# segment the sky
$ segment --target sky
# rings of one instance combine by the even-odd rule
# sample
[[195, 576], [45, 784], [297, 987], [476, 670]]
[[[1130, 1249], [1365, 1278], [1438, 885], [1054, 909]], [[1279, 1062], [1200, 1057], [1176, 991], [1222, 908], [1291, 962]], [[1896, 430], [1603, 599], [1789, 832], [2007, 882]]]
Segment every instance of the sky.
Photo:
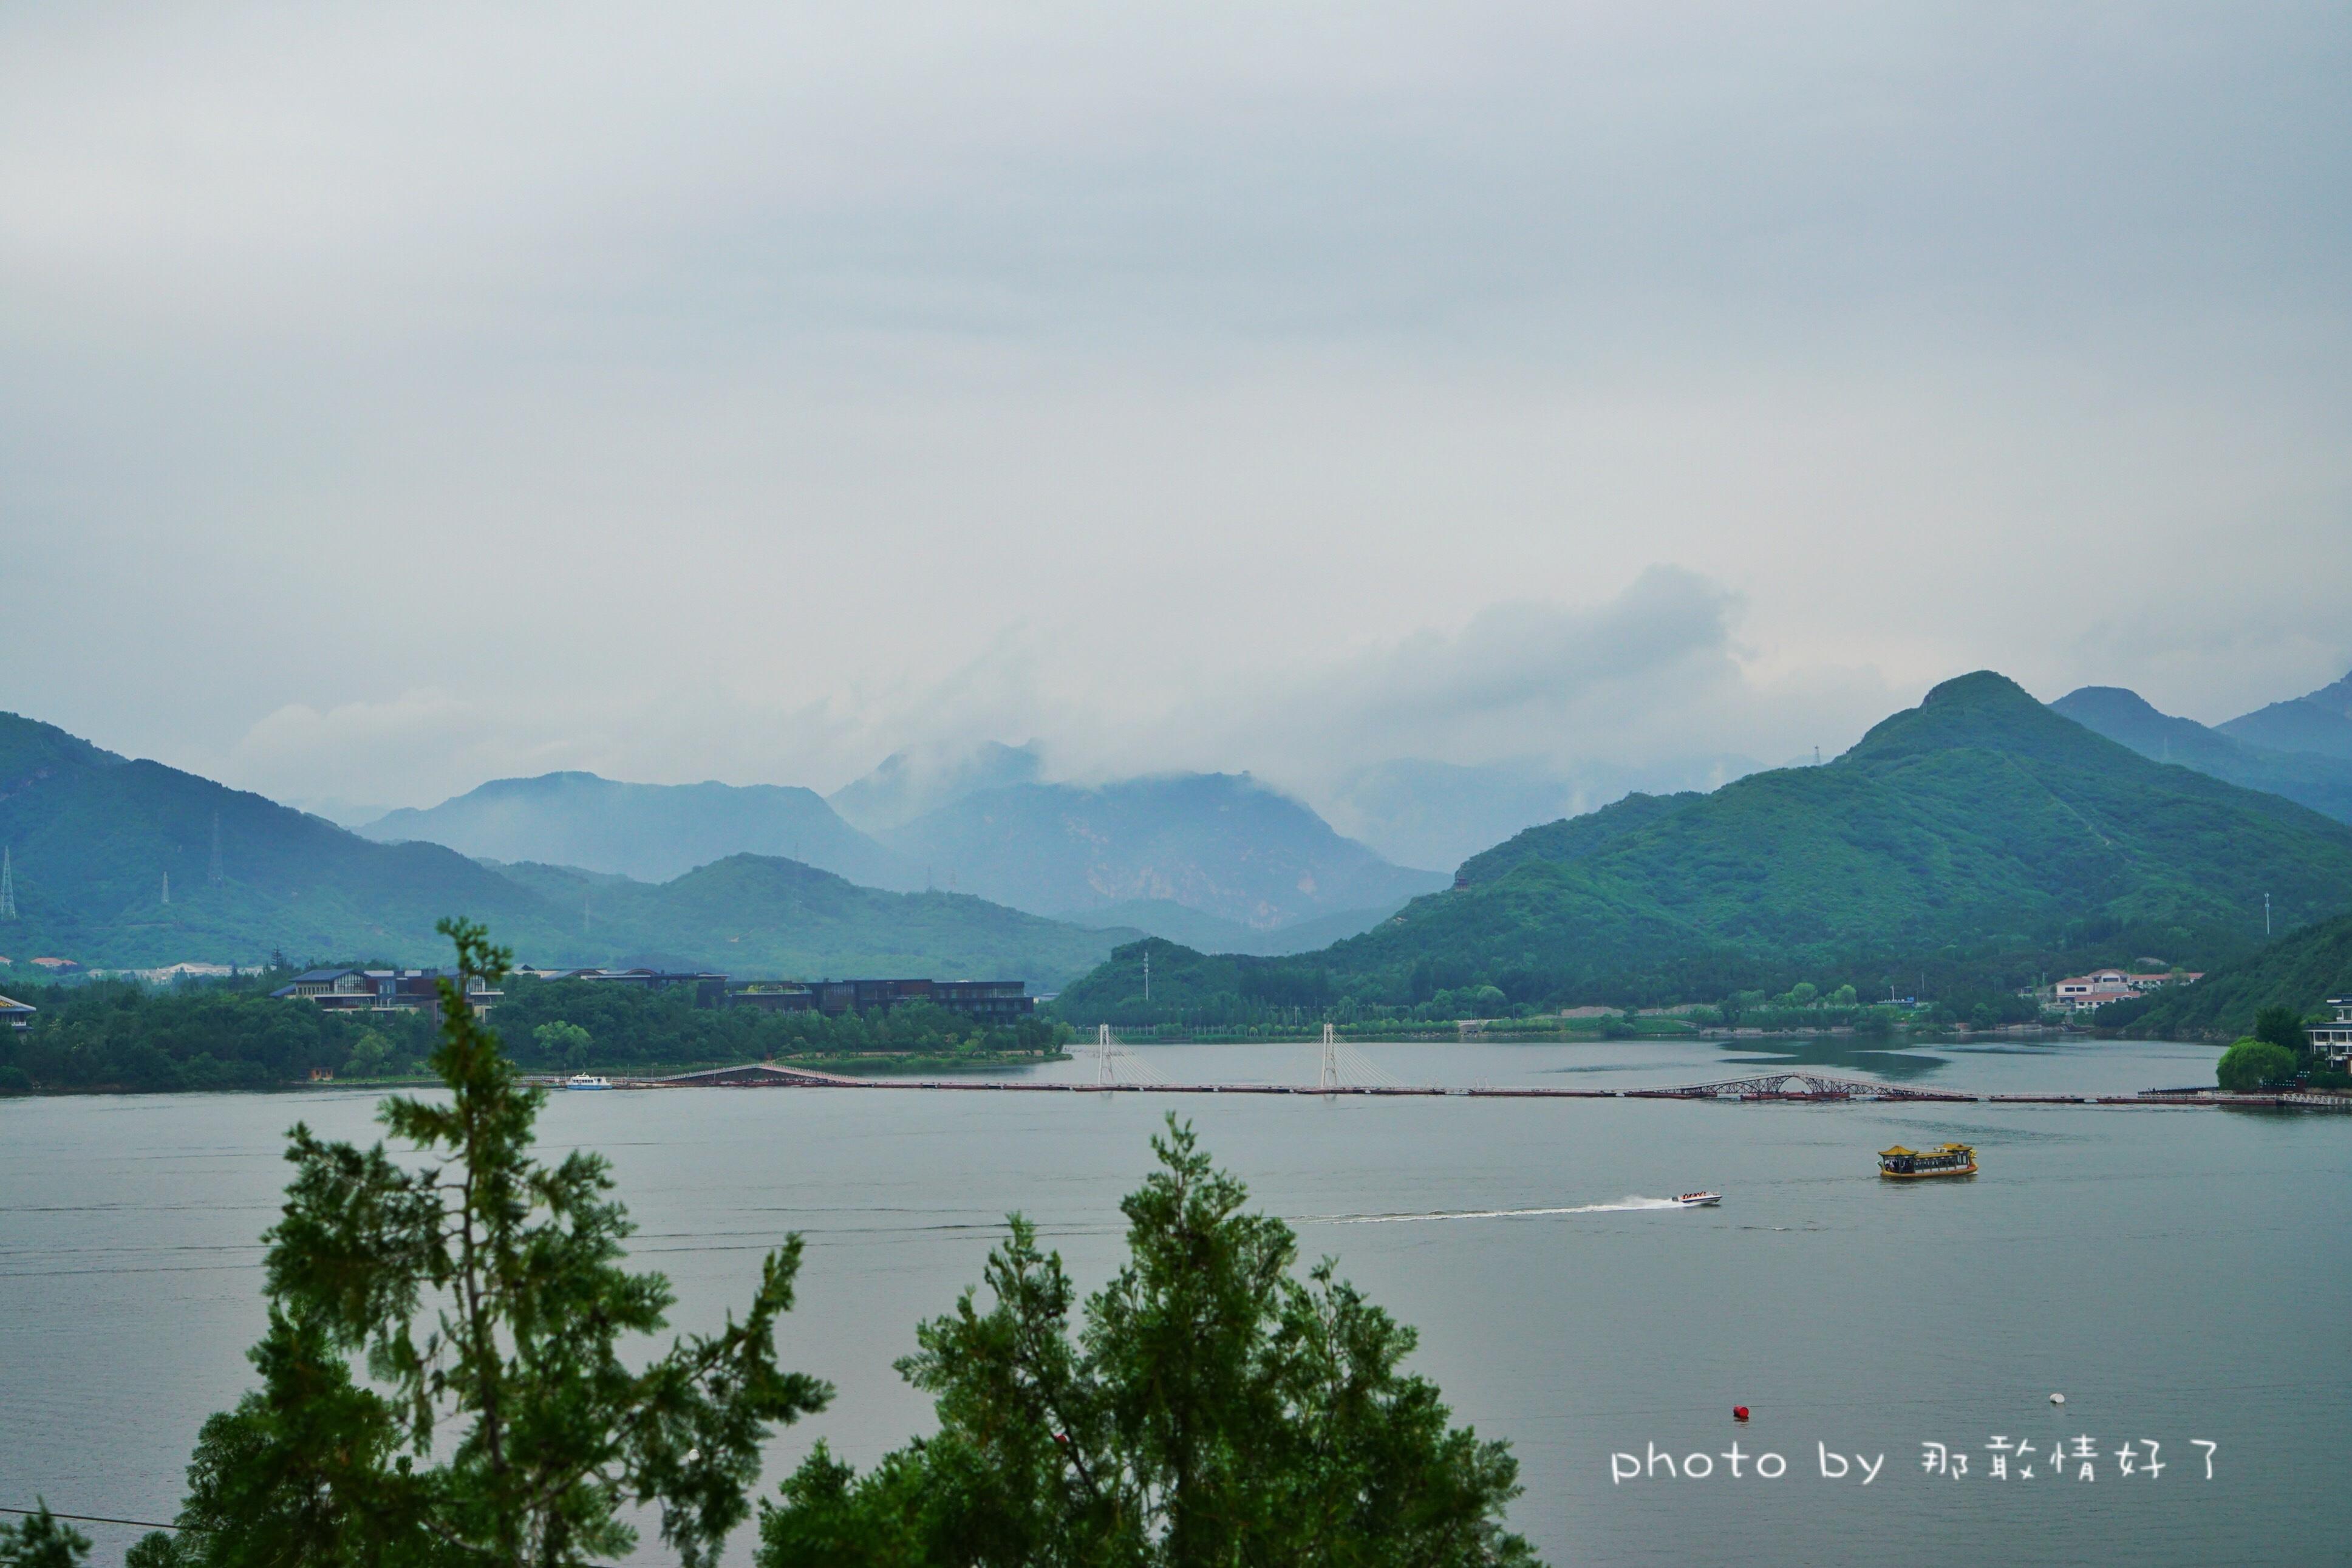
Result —
[[1990, 666], [2043, 697], [2113, 683], [2208, 723], [2327, 682], [2352, 667], [2352, 11], [2339, 5], [66, 5], [22, 0], [0, 26], [0, 707], [299, 804], [425, 805], [491, 777], [582, 766], [623, 778], [842, 784], [894, 749], [1036, 740], [1059, 775], [1244, 768], [1318, 799], [1354, 770], [1399, 758], [1634, 772], [1836, 752], [1942, 678]]

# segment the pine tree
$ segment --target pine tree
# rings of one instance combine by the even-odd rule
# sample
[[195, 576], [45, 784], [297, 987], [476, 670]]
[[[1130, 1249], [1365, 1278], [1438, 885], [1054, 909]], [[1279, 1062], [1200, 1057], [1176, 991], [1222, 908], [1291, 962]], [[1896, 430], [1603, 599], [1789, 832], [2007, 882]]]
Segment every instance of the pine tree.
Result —
[[469, 979], [498, 984], [510, 962], [475, 924], [442, 921], [457, 950], [457, 974], [439, 983], [439, 1045], [429, 1064], [452, 1091], [446, 1102], [387, 1099], [379, 1117], [398, 1141], [439, 1163], [425, 1166], [293, 1129], [288, 1157], [297, 1169], [279, 1223], [268, 1234], [268, 1330], [251, 1353], [261, 1386], [203, 1426], [177, 1540], [156, 1534], [141, 1544], [146, 1563], [212, 1567], [480, 1563], [546, 1568], [624, 1556], [636, 1544], [624, 1509], [656, 1507], [663, 1540], [688, 1568], [712, 1561], [729, 1531], [742, 1520], [768, 1429], [825, 1405], [829, 1386], [776, 1365], [773, 1327], [790, 1305], [802, 1247], [797, 1235], [767, 1257], [747, 1313], [715, 1334], [688, 1337], [634, 1370], [621, 1342], [661, 1330], [673, 1296], [664, 1278], [622, 1268], [628, 1223], [603, 1158], [579, 1151], [549, 1167], [530, 1153], [543, 1092], [525, 1086], [466, 1001]]

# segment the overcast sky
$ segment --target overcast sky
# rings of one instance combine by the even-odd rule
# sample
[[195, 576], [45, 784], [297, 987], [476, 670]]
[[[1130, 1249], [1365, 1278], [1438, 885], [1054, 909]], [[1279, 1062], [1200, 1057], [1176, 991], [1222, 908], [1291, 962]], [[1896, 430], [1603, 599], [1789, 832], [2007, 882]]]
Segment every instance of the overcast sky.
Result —
[[2352, 665], [2352, 8], [2330, 5], [1312, 5], [129, 6], [14, 3], [0, 30], [0, 706], [285, 798], [423, 804], [494, 775], [581, 765], [630, 779], [841, 784], [899, 744], [1041, 739], [1058, 772], [1244, 766], [1312, 793], [1350, 766], [1402, 756], [1611, 761], [1835, 750], [1940, 678], [1991, 665], [2043, 696], [2112, 682], [2208, 722], [2323, 684]]

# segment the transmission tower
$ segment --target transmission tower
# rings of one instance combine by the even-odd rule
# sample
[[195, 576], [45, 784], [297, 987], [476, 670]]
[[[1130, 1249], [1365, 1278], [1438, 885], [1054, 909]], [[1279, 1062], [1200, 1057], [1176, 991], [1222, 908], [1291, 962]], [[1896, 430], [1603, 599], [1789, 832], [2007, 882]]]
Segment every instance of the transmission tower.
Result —
[[217, 885], [225, 881], [225, 873], [223, 868], [219, 812], [215, 810], [213, 815], [211, 847], [207, 876], [208, 882]]
[[9, 847], [0, 845], [0, 919], [17, 919], [17, 911], [13, 885], [13, 868]]
[[170, 891], [170, 882], [168, 871], [163, 874], [162, 881], [161, 904], [167, 906], [171, 903]]
[[1339, 1043], [1334, 1024], [1327, 1022], [1323, 1026], [1320, 1066], [1318, 1079], [1318, 1090], [1328, 1092], [1339, 1085], [1339, 1070], [1338, 1058]]

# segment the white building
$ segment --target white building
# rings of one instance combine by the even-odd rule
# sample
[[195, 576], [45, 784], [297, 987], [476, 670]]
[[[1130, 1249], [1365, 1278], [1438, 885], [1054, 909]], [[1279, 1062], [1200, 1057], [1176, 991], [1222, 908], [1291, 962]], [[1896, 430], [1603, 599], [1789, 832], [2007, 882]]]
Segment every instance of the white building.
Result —
[[2152, 973], [2137, 973], [2116, 969], [2107, 969], [2058, 980], [2053, 988], [2052, 1006], [2062, 1010], [2081, 1012], [2142, 994], [2172, 984], [2191, 984], [2202, 978], [2202, 972], [2170, 971]]
[[2331, 1024], [2311, 1026], [2306, 1030], [2316, 1054], [2325, 1057], [2330, 1068], [2336, 1070], [2352, 1070], [2352, 997], [2328, 998], [2327, 1005], [2336, 1010], [2336, 1021]]

